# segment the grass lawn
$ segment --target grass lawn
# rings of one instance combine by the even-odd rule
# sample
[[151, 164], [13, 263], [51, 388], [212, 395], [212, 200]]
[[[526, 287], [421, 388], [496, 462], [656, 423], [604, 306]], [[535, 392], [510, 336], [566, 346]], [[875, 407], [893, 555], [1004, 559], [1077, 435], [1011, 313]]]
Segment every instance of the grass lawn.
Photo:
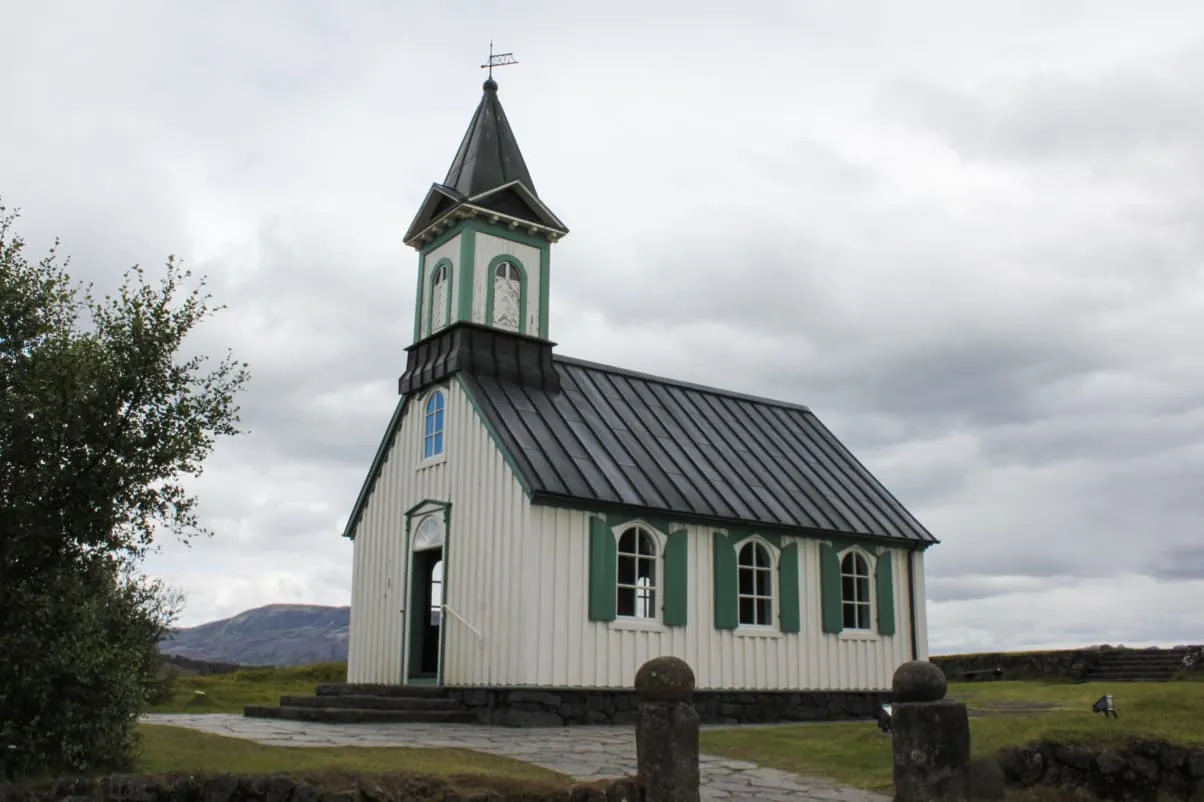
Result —
[[512, 759], [460, 749], [388, 747], [289, 747], [271, 746], [176, 727], [144, 724], [139, 726], [144, 739], [139, 771], [146, 774], [196, 773], [281, 774], [314, 776], [344, 782], [350, 775], [420, 775], [445, 780], [461, 791], [475, 788], [545, 790], [564, 788], [572, 784], [569, 778], [556, 772]]
[[[1045, 739], [1093, 744], [1121, 742], [1136, 736], [1158, 737], [1183, 746], [1204, 744], [1204, 730], [1199, 723], [1204, 715], [1204, 682], [1145, 683], [1002, 682], [950, 683], [948, 696], [965, 702], [972, 713], [984, 714], [970, 721], [973, 754], [994, 755], [1001, 747]], [[733, 757], [808, 775], [826, 777], [843, 784], [887, 792], [892, 786], [891, 738], [879, 732], [874, 722], [804, 724], [792, 726], [739, 730], [707, 730], [702, 733], [701, 748], [706, 753]], [[1120, 719], [1111, 720], [1090, 712], [1090, 705], [1104, 693], [1112, 693]]]
[[[245, 705], [278, 705], [280, 695], [312, 695], [317, 684], [332, 682], [344, 682], [346, 677], [346, 663], [325, 663], [295, 668], [278, 669], [274, 668], [252, 669], [226, 674], [203, 676], [178, 676], [174, 682], [173, 697], [170, 702], [148, 708], [145, 713], [241, 713]], [[202, 696], [195, 691], [204, 691]]]

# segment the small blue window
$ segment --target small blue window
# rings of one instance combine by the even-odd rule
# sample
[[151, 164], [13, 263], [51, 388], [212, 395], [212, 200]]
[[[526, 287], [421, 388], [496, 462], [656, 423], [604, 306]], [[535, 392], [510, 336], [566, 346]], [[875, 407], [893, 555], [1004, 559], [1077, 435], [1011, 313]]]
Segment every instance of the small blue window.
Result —
[[429, 396], [426, 405], [425, 414], [424, 459], [430, 459], [443, 453], [444, 425], [444, 412], [445, 408], [443, 392], [437, 390]]

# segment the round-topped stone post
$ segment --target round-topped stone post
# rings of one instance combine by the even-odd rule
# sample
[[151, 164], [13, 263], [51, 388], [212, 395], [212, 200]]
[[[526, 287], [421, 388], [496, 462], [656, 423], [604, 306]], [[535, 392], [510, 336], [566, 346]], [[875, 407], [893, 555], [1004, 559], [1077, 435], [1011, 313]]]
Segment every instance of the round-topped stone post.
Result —
[[699, 718], [691, 701], [696, 681], [689, 664], [679, 658], [664, 656], [647, 661], [636, 673], [635, 685], [639, 701], [639, 715], [636, 734], [638, 778], [643, 788], [645, 802], [698, 802], [700, 797], [699, 753]]
[[895, 672], [892, 685], [893, 696], [891, 716], [895, 794], [895, 802], [964, 802], [966, 798], [966, 767], [970, 759], [970, 736], [967, 710], [965, 704], [945, 699], [947, 684], [943, 671], [929, 661], [911, 661], [902, 664]]

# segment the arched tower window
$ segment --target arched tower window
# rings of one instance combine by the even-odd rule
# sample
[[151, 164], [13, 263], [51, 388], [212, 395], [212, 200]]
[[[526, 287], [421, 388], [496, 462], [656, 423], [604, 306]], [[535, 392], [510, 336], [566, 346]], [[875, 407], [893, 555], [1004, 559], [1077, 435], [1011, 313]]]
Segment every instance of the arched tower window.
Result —
[[430, 334], [438, 331], [448, 325], [448, 321], [450, 282], [449, 267], [447, 262], [440, 262], [435, 268], [431, 279]]
[[522, 297], [523, 291], [522, 273], [512, 261], [499, 261], [493, 270], [492, 325], [504, 329], [521, 332]]
[[425, 410], [425, 423], [423, 443], [424, 452], [424, 459], [431, 459], [444, 453], [444, 413], [445, 409], [444, 394], [439, 390], [435, 390], [427, 399]]

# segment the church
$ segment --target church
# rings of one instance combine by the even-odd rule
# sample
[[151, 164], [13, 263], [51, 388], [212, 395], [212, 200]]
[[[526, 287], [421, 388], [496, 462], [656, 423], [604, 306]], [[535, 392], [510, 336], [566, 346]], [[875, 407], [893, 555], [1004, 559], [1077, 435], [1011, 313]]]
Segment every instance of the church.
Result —
[[549, 290], [553, 277], [553, 247], [569, 230], [537, 191], [491, 76], [443, 181], [432, 185], [403, 239], [418, 254], [413, 331], [396, 405], [343, 532], [353, 543], [353, 581], [347, 683], [362, 686], [433, 686], [493, 700], [581, 696], [583, 709], [614, 709], [615, 702], [593, 705], [587, 695], [631, 690], [638, 667], [655, 656], [676, 655], [693, 666], [700, 694], [725, 694], [729, 708], [770, 693], [831, 711], [855, 696], [862, 715], [890, 689], [893, 672], [904, 660], [927, 659], [923, 555], [937, 541], [807, 407], [576, 359], [558, 352], [549, 332]]

